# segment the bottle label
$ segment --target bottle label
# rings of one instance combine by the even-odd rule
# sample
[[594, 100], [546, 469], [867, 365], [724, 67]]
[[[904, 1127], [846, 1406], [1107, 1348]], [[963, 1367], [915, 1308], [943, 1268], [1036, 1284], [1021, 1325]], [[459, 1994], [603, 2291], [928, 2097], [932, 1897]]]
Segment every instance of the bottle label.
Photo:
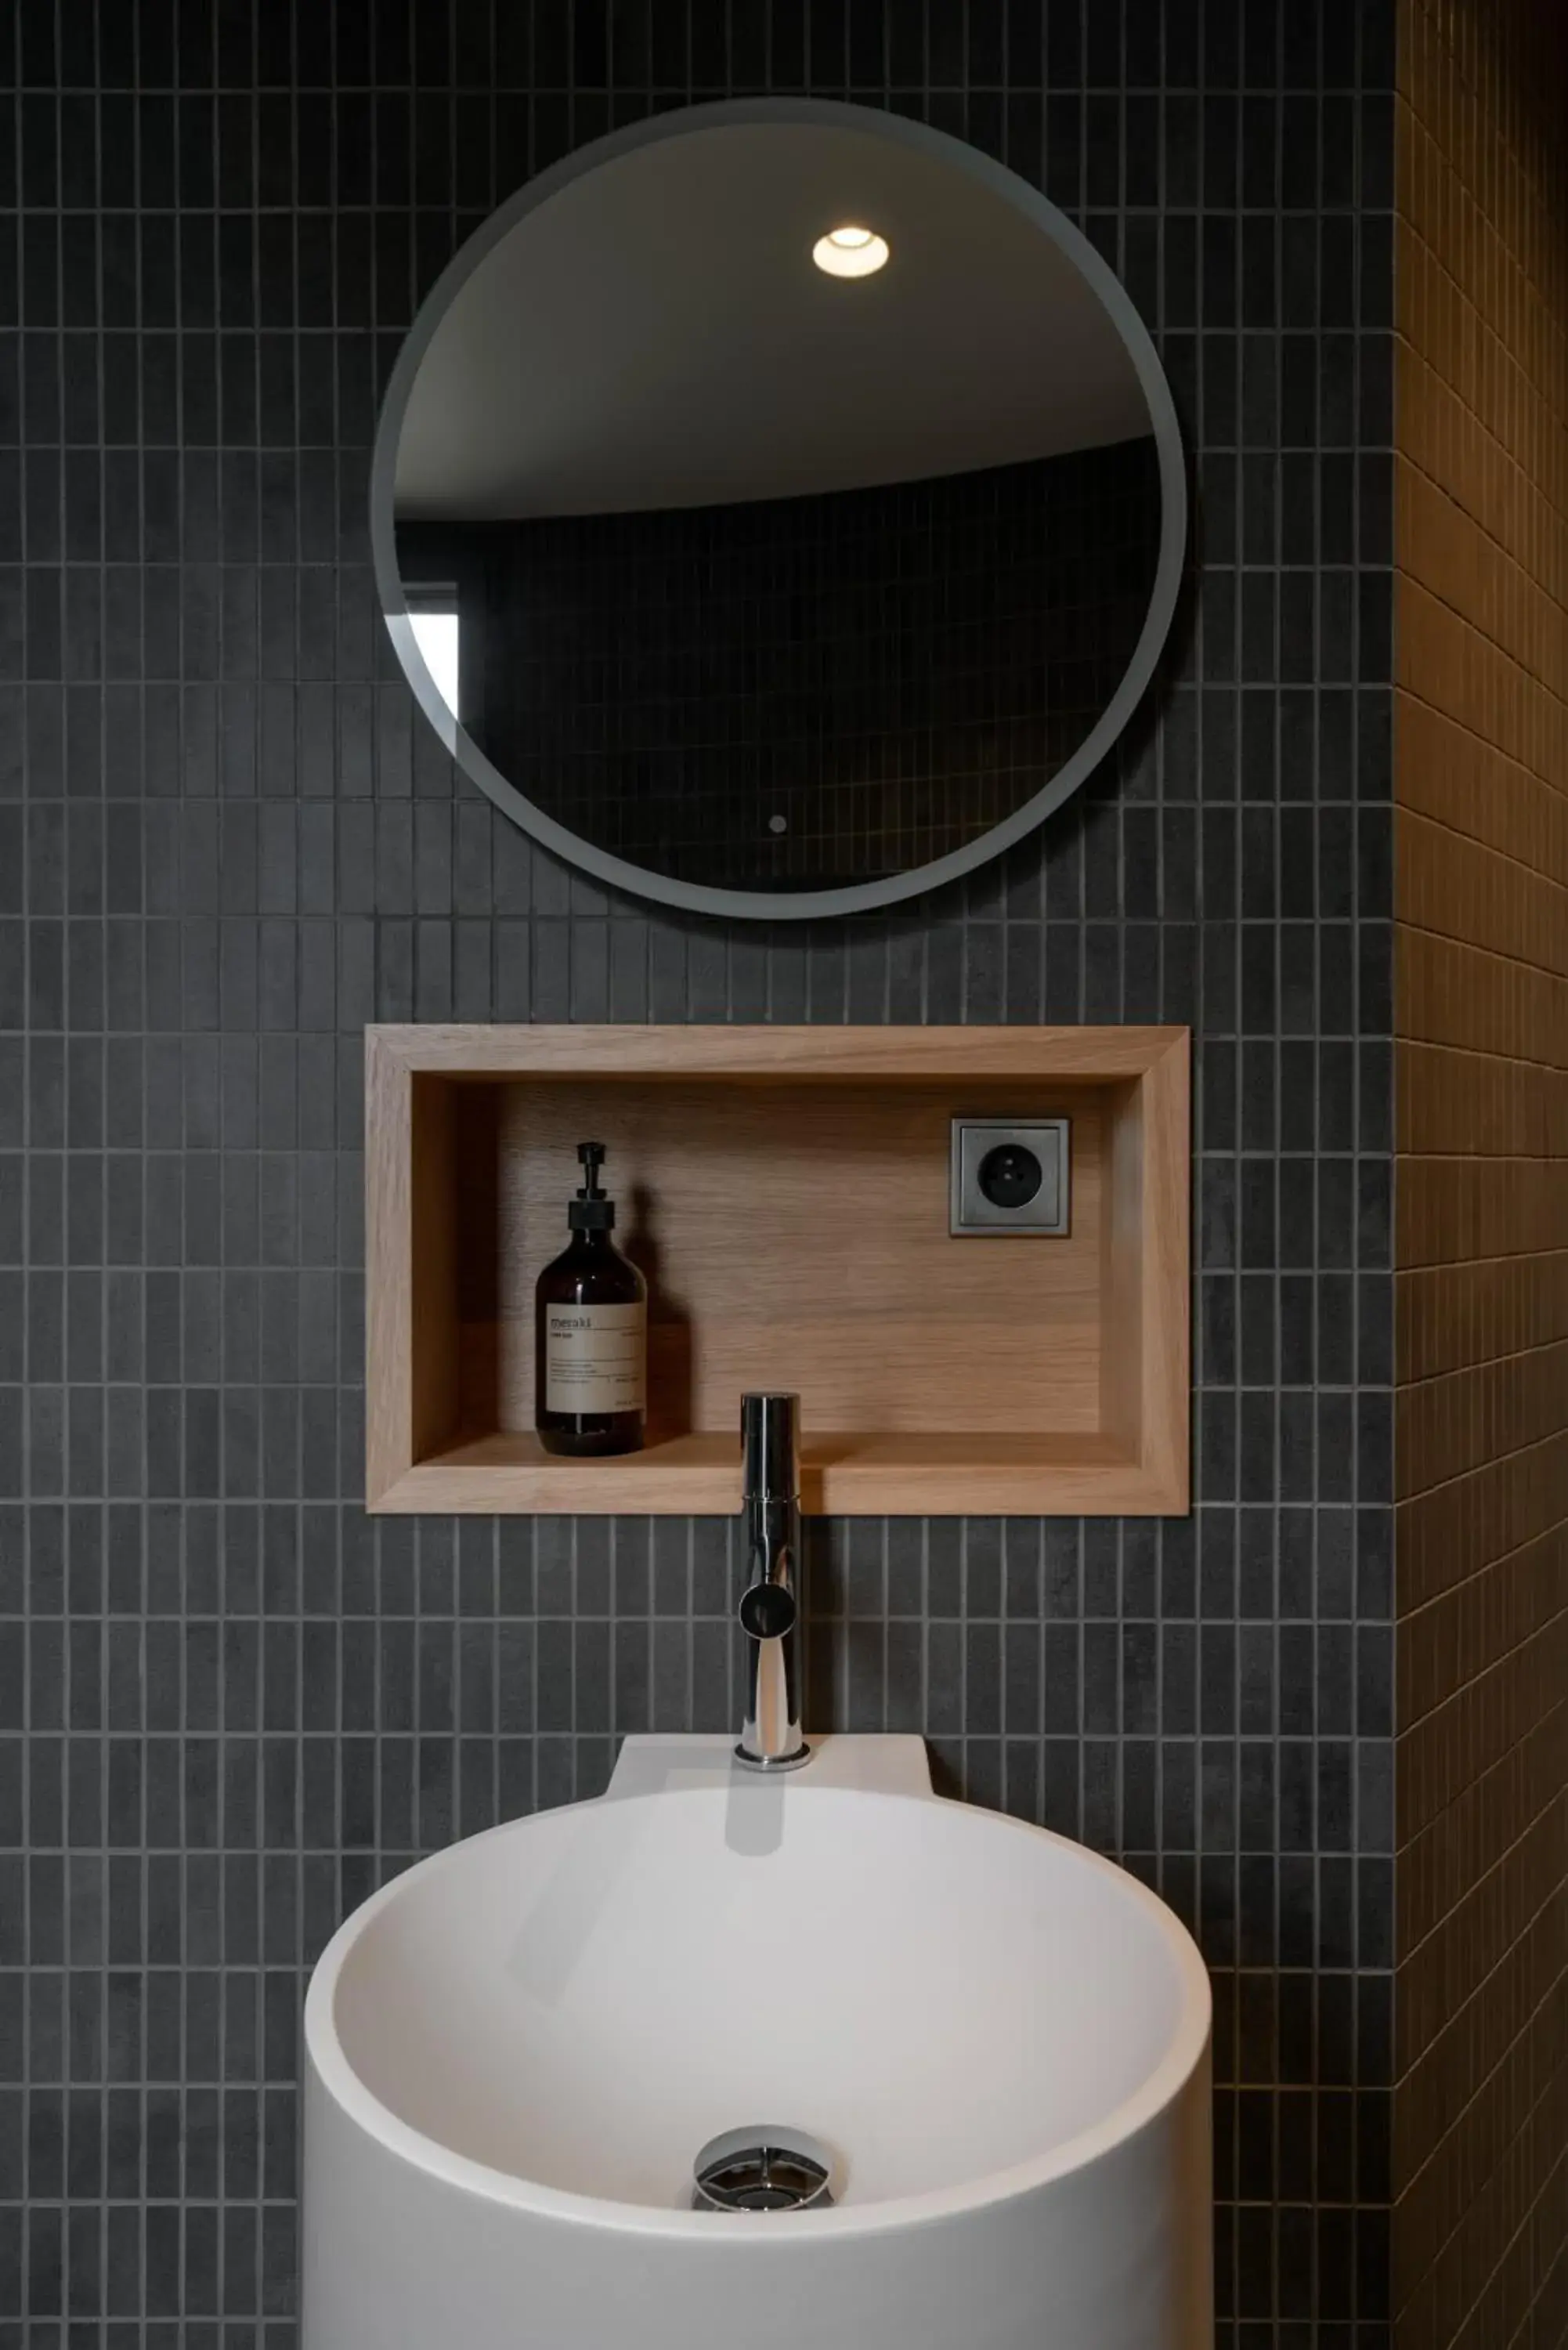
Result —
[[552, 1411], [597, 1414], [639, 1410], [645, 1408], [646, 1305], [641, 1302], [615, 1305], [545, 1305], [545, 1407]]

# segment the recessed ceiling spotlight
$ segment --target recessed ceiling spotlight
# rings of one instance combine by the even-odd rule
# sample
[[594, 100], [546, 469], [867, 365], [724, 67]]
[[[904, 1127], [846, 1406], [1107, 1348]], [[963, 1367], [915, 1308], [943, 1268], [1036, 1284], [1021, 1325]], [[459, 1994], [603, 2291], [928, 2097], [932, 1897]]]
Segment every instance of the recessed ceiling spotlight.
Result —
[[826, 274], [845, 278], [865, 277], [880, 270], [889, 259], [889, 246], [883, 237], [865, 226], [847, 224], [833, 229], [817, 240], [812, 251], [815, 265]]

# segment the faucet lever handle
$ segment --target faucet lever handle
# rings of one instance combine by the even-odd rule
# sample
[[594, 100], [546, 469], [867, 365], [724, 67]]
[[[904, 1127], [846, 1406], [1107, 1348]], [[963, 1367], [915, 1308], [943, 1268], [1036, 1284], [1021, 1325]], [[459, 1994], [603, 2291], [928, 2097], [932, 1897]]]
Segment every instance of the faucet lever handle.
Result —
[[741, 1627], [751, 1638], [759, 1641], [783, 1638], [794, 1628], [798, 1613], [796, 1599], [787, 1585], [763, 1579], [748, 1587], [741, 1596], [738, 1611]]

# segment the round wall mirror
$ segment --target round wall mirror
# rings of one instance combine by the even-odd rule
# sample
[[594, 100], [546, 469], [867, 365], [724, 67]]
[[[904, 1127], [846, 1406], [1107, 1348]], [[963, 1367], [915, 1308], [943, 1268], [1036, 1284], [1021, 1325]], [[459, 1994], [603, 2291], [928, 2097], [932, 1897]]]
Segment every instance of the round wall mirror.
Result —
[[957, 877], [1012, 843], [1064, 801], [1109, 749], [1152, 677], [1177, 597], [1186, 532], [1185, 476], [1173, 402], [1151, 343], [1115, 275], [1063, 214], [1008, 170], [947, 135], [867, 108], [788, 99], [719, 104], [668, 114], [587, 146], [520, 191], [460, 251], [422, 308], [393, 369], [374, 454], [371, 521], [379, 586], [392, 639], [422, 707], [464, 770], [503, 810], [557, 854], [606, 881], [689, 910], [778, 919], [879, 907]]

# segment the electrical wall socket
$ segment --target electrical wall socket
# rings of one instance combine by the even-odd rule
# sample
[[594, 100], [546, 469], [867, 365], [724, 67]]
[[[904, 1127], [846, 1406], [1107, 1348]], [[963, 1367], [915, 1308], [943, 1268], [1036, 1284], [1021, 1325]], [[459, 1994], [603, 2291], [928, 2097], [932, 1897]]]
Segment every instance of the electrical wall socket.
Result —
[[1070, 1121], [1066, 1118], [954, 1118], [951, 1123], [950, 1229], [953, 1235], [976, 1236], [1019, 1235], [1062, 1236], [1070, 1229]]

